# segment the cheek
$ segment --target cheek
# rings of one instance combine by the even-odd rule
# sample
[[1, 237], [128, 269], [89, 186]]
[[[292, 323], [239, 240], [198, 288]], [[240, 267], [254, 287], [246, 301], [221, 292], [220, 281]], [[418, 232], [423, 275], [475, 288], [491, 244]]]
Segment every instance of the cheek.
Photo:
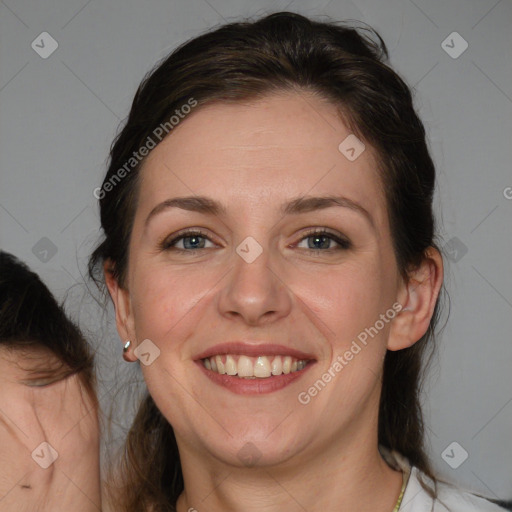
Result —
[[371, 325], [391, 306], [392, 300], [391, 289], [388, 284], [388, 279], [374, 256], [368, 254], [338, 267], [333, 267], [320, 274], [314, 274], [296, 272], [290, 276], [294, 284], [290, 286], [314, 314], [318, 321], [318, 325], [324, 325], [329, 338], [332, 342], [334, 350], [339, 350], [348, 344], [362, 331]]
[[[328, 332], [329, 353], [326, 360], [320, 362], [318, 369], [304, 388], [304, 392], [314, 398], [316, 405], [325, 412], [326, 422], [332, 421], [333, 426], [339, 423], [338, 413], [343, 408], [349, 416], [358, 406], [374, 396], [374, 391], [383, 367], [383, 361], [386, 351], [386, 341], [390, 323], [385, 323], [382, 328], [375, 330], [376, 321], [381, 326], [380, 316], [391, 308], [393, 301], [387, 283], [378, 265], [362, 265], [353, 264], [331, 273], [322, 283], [315, 281], [303, 282], [301, 295], [317, 319], [317, 325], [319, 330], [323, 324]], [[325, 394], [322, 390], [317, 395], [318, 379], [328, 382]]]
[[208, 283], [191, 275], [188, 271], [183, 272], [175, 269], [170, 270], [162, 267], [153, 266], [136, 274], [133, 282], [132, 297], [132, 305], [135, 324], [136, 336], [139, 341], [148, 338], [156, 342], [165, 338], [175, 324], [178, 329], [180, 320], [187, 316], [194, 308], [208, 289]]

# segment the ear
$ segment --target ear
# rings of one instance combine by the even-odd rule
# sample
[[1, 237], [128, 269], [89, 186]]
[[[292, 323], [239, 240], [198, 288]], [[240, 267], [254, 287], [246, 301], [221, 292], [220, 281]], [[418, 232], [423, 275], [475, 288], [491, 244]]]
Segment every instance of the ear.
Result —
[[104, 271], [105, 281], [115, 308], [115, 313], [117, 330], [119, 335], [123, 341], [123, 346], [128, 339], [132, 342], [128, 350], [123, 352], [123, 356], [126, 361], [133, 362], [137, 360], [136, 356], [133, 353], [135, 338], [134, 320], [132, 311], [131, 298], [128, 290], [120, 286], [114, 271], [114, 265], [110, 259], [104, 262]]
[[407, 281], [401, 283], [398, 296], [398, 301], [403, 307], [391, 324], [390, 333], [387, 346], [388, 350], [396, 351], [411, 346], [420, 339], [426, 332], [430, 323], [443, 280], [443, 265], [442, 256], [436, 248], [429, 247], [420, 266], [409, 273]]

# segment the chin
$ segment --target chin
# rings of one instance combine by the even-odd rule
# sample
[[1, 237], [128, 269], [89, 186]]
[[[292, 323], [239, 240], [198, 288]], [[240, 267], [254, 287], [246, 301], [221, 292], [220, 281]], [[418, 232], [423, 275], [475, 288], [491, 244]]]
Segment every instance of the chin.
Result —
[[286, 436], [280, 436], [274, 433], [269, 434], [260, 432], [253, 435], [237, 436], [233, 437], [227, 436], [221, 441], [213, 443], [209, 440], [209, 446], [205, 447], [213, 456], [226, 464], [240, 468], [264, 468], [284, 464], [290, 460], [294, 455], [299, 454], [308, 443], [304, 440], [303, 442]]

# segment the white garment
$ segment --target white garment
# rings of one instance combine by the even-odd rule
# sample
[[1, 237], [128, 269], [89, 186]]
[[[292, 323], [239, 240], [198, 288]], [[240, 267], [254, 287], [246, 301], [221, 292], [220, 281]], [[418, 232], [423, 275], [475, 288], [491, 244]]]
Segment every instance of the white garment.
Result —
[[[408, 481], [402, 500], [399, 512], [506, 512], [506, 510], [484, 498], [448, 483], [437, 480], [437, 485], [427, 476], [416, 467], [410, 465], [409, 460], [395, 451], [391, 452], [382, 446], [378, 446], [382, 455], [389, 465], [403, 471], [409, 476]], [[437, 498], [433, 499], [420, 483], [420, 479], [433, 491], [437, 490]]]
[[504, 509], [482, 497], [476, 495], [468, 491], [464, 490], [443, 482], [437, 482], [437, 499], [434, 501], [424, 489], [421, 485], [418, 478], [422, 477], [424, 481], [430, 483], [429, 487], [433, 488], [432, 481], [427, 477], [417, 468], [413, 466], [399, 512], [504, 512]]

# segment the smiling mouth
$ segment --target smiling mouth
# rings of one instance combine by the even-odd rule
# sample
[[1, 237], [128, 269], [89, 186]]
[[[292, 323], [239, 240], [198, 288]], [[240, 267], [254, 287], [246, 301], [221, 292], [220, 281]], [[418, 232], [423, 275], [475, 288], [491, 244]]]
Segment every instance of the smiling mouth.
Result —
[[244, 355], [228, 354], [226, 355], [217, 355], [202, 359], [202, 363], [207, 370], [222, 375], [227, 375], [245, 379], [264, 379], [273, 377], [302, 371], [312, 360], [300, 359], [289, 356], [273, 355], [269, 356], [263, 355], [255, 357], [251, 357]]

